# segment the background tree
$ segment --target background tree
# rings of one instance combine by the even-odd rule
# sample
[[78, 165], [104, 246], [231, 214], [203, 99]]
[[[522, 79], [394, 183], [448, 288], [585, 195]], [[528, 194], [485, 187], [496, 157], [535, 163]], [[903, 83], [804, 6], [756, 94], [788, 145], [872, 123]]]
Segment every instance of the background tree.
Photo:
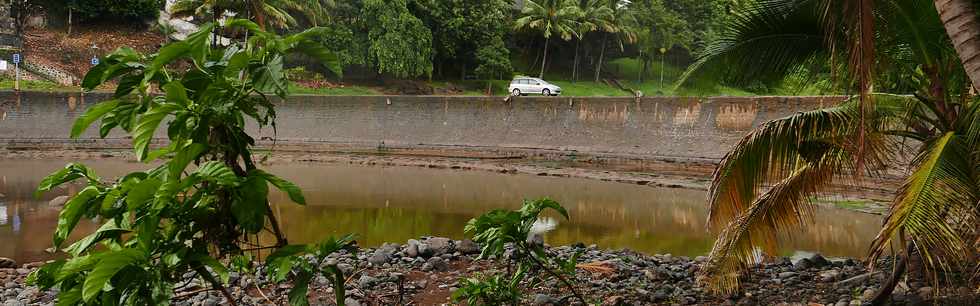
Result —
[[622, 51], [625, 44], [630, 44], [636, 42], [636, 34], [635, 29], [639, 28], [634, 17], [632, 11], [628, 5], [630, 2], [623, 0], [606, 0], [605, 4], [612, 12], [611, 24], [616, 31], [601, 31], [600, 53], [596, 64], [594, 81], [599, 82], [603, 64], [605, 61], [606, 49], [611, 37], [613, 41]]
[[444, 67], [457, 68], [461, 79], [466, 78], [469, 68], [479, 65], [476, 52], [487, 45], [488, 39], [506, 38], [509, 30], [511, 3], [505, 0], [413, 0], [408, 4], [414, 15], [421, 19], [432, 32], [432, 42], [433, 62], [436, 73], [440, 76], [444, 76]]
[[250, 0], [246, 1], [236, 0], [178, 0], [170, 7], [170, 13], [177, 17], [192, 16], [198, 16], [215, 20], [221, 17], [225, 12], [236, 13], [236, 17], [254, 20], [262, 30], [271, 27], [278, 29], [287, 29], [298, 24], [293, 15], [305, 17], [314, 26], [322, 23], [328, 16], [327, 10], [333, 5], [333, 0]]
[[476, 58], [479, 64], [475, 70], [477, 77], [481, 79], [487, 80], [487, 95], [491, 95], [493, 91], [492, 84], [492, 80], [508, 79], [512, 78], [513, 70], [510, 60], [510, 54], [504, 43], [502, 38], [498, 37], [494, 37], [487, 40], [489, 43], [480, 48], [476, 54]]
[[532, 0], [527, 0], [521, 14], [523, 16], [516, 20], [514, 28], [518, 30], [528, 29], [527, 30], [539, 31], [545, 40], [539, 77], [543, 79], [546, 68], [549, 45], [552, 36], [557, 36], [563, 40], [569, 40], [573, 37], [578, 35], [577, 30], [579, 26], [580, 14], [577, 4], [570, 0], [542, 0], [540, 4]]
[[407, 0], [365, 0], [364, 5], [361, 12], [366, 24], [370, 25], [369, 32], [370, 45], [368, 49], [369, 58], [376, 66], [378, 74], [388, 73], [400, 78], [432, 75], [432, 34], [424, 24], [407, 9]]
[[605, 5], [605, 1], [601, 0], [580, 0], [578, 6], [580, 11], [578, 23], [579, 23], [579, 29], [575, 38], [575, 43], [574, 58], [572, 64], [572, 82], [577, 81], [580, 58], [580, 46], [586, 35], [595, 31], [610, 32], [618, 32], [619, 28], [615, 26], [614, 21], [615, 18], [613, 10]]
[[642, 82], [647, 74], [651, 62], [659, 56], [663, 58], [667, 52], [675, 49], [684, 52], [688, 52], [693, 42], [694, 36], [687, 22], [682, 15], [667, 7], [662, 0], [640, 0], [629, 3], [639, 29], [636, 34], [637, 40], [637, 57], [642, 64], [642, 68], [637, 80]]

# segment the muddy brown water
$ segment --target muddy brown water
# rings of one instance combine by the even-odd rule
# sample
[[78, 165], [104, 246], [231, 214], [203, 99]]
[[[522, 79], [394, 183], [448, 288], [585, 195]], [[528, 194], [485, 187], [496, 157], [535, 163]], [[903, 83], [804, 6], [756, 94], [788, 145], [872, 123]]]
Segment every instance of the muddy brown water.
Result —
[[[386, 242], [404, 243], [408, 239], [429, 235], [462, 239], [465, 222], [483, 212], [497, 208], [517, 209], [525, 198], [549, 197], [562, 203], [572, 216], [569, 221], [557, 219], [558, 228], [546, 236], [547, 243], [554, 245], [581, 242], [607, 248], [626, 248], [650, 254], [703, 255], [710, 250], [714, 235], [705, 229], [705, 192], [698, 190], [660, 188], [594, 180], [410, 167], [357, 166], [342, 164], [291, 163], [266, 166], [267, 170], [293, 181], [303, 188], [308, 206], [293, 205], [283, 194], [272, 194], [274, 207], [289, 238], [295, 243], [312, 242], [331, 235], [355, 233], [361, 246], [376, 246]], [[48, 201], [56, 196], [77, 192], [77, 187], [62, 188], [36, 199], [31, 194], [43, 176], [64, 166], [68, 160], [0, 160], [0, 255], [23, 262], [51, 258], [44, 250], [50, 246], [59, 210], [48, 206]], [[798, 251], [819, 252], [828, 256], [861, 257], [880, 224], [879, 216], [829, 208], [817, 208], [815, 223], [806, 230], [782, 239], [781, 254], [790, 255]], [[147, 168], [141, 164], [117, 160], [85, 161], [103, 177], [116, 177], [130, 171]], [[97, 220], [82, 220], [73, 238], [78, 239], [99, 226]]]

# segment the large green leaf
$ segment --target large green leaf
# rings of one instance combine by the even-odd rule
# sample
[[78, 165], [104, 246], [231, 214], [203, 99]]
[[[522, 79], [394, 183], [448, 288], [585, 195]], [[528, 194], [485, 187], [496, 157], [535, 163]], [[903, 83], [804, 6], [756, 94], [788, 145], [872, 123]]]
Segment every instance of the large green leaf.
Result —
[[105, 223], [94, 233], [74, 243], [64, 250], [74, 256], [78, 256], [89, 249], [93, 245], [105, 239], [120, 237], [120, 235], [131, 232], [129, 229], [122, 228], [116, 225], [115, 221], [110, 221]]
[[140, 250], [136, 249], [124, 249], [117, 251], [112, 251], [102, 256], [100, 261], [87, 276], [84, 283], [82, 291], [82, 299], [86, 302], [90, 302], [101, 293], [108, 283], [116, 273], [127, 266], [146, 260], [145, 254]]
[[84, 177], [89, 180], [90, 184], [99, 182], [99, 176], [90, 168], [84, 165], [75, 163], [70, 163], [63, 168], [56, 172], [51, 174], [43, 179], [39, 184], [38, 188], [35, 192], [35, 197], [39, 197], [42, 193], [67, 182]]
[[82, 292], [81, 287], [73, 287], [69, 290], [58, 293], [58, 300], [55, 306], [75, 306], [79, 305], [82, 298]]
[[135, 153], [139, 161], [146, 161], [150, 143], [157, 128], [163, 119], [172, 113], [182, 109], [179, 105], [166, 103], [155, 105], [145, 114], [140, 118], [133, 133], [133, 140]]
[[128, 208], [132, 210], [144, 205], [147, 202], [154, 198], [155, 192], [159, 189], [162, 184], [161, 180], [154, 178], [148, 178], [133, 186], [128, 192], [126, 196], [126, 203]]
[[91, 205], [99, 203], [93, 199], [99, 196], [100, 192], [97, 187], [89, 186], [82, 190], [70, 200], [66, 204], [62, 209], [59, 215], [54, 237], [54, 244], [57, 249], [67, 238], [77, 224], [84, 213], [88, 210]]
[[215, 161], [209, 161], [202, 164], [194, 173], [197, 176], [204, 180], [215, 182], [220, 185], [229, 186], [234, 186], [238, 184], [240, 179], [239, 178], [230, 167], [221, 162]]
[[71, 138], [76, 138], [80, 135], [94, 122], [116, 107], [121, 102], [118, 100], [109, 100], [97, 104], [88, 109], [86, 112], [77, 118], [71, 130], [70, 135]]
[[282, 56], [276, 55], [264, 65], [256, 69], [252, 76], [255, 90], [263, 93], [284, 94], [286, 90], [286, 80], [283, 71], [283, 60]]
[[170, 162], [168, 167], [169, 169], [169, 180], [177, 180], [191, 162], [195, 160], [203, 153], [207, 150], [207, 145], [198, 143], [192, 143], [177, 151], [174, 157]]
[[337, 54], [325, 47], [324, 45], [312, 42], [299, 42], [295, 49], [308, 56], [313, 58], [336, 75], [341, 76], [343, 75], [343, 69]]
[[264, 178], [270, 183], [275, 186], [280, 190], [286, 193], [293, 202], [300, 204], [305, 205], [306, 203], [305, 197], [303, 196], [302, 191], [298, 186], [291, 182], [261, 170], [256, 170], [257, 173]]
[[170, 82], [163, 86], [163, 90], [164, 90], [166, 94], [167, 102], [185, 106], [190, 103], [185, 87], [183, 86], [181, 82]]
[[264, 177], [257, 175], [251, 175], [237, 188], [231, 211], [236, 219], [244, 230], [250, 233], [255, 233], [261, 230], [265, 223], [265, 217], [268, 210], [268, 203], [267, 199], [268, 193], [268, 184]]

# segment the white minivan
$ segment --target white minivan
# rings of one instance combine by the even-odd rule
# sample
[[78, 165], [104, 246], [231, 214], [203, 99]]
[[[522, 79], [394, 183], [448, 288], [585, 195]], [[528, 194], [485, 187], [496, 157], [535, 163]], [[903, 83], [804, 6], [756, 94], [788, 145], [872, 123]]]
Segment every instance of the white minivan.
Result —
[[545, 96], [557, 96], [561, 94], [561, 88], [558, 86], [547, 82], [538, 78], [526, 77], [520, 76], [522, 77], [515, 77], [510, 84], [508, 89], [512, 95], [516, 96], [532, 94], [539, 94]]

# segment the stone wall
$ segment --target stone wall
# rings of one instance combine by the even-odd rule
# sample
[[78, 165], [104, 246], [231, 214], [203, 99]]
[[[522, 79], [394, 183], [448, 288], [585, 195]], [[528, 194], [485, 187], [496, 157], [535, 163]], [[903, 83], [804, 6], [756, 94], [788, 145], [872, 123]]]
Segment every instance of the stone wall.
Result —
[[[588, 155], [646, 159], [715, 160], [721, 158], [728, 149], [754, 127], [764, 122], [802, 111], [830, 105], [840, 101], [842, 97], [741, 97], [691, 98], [649, 97], [638, 100], [631, 98], [517, 98], [507, 103], [500, 97], [366, 96], [352, 97], [296, 96], [280, 104], [278, 125], [275, 131], [269, 128], [255, 132], [265, 145], [275, 140], [276, 146], [336, 150], [369, 151], [392, 149], [484, 150], [502, 152], [551, 152], [561, 155]], [[107, 97], [103, 94], [90, 94], [82, 97], [77, 94], [24, 93], [20, 98], [9, 92], [0, 92], [0, 147], [20, 146], [26, 143], [77, 146], [130, 145], [124, 134], [111, 133], [107, 140], [98, 140], [95, 129], [90, 129], [81, 139], [69, 140], [67, 136], [73, 120], [89, 105]]]

